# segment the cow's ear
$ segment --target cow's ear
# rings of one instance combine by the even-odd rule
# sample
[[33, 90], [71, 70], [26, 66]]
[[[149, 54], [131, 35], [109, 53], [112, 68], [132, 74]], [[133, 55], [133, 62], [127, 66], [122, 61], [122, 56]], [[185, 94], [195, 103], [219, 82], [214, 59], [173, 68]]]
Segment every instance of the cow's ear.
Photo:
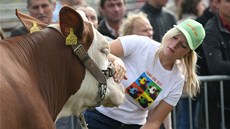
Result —
[[65, 38], [70, 34], [70, 30], [73, 30], [73, 32], [78, 38], [82, 38], [82, 37], [84, 26], [83, 20], [80, 14], [76, 11], [70, 7], [69, 7], [65, 5], [66, 6], [62, 7], [59, 13], [59, 20], [60, 28], [62, 33]]
[[30, 31], [32, 27], [36, 24], [36, 25], [39, 29], [40, 30], [45, 28], [46, 26], [47, 28], [47, 24], [44, 23], [33, 17], [21, 12], [17, 9], [16, 10], [16, 15], [24, 26], [26, 27], [28, 31]]

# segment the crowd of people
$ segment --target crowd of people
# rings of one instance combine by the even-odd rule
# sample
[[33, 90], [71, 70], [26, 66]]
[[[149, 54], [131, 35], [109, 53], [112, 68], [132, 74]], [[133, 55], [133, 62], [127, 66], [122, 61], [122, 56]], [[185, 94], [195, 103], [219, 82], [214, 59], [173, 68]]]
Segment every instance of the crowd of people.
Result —
[[[200, 116], [203, 109], [203, 88], [197, 77], [199, 75], [230, 75], [230, 0], [209, 0], [208, 4], [203, 0], [173, 0], [169, 4], [167, 0], [145, 0], [143, 6], [133, 12], [127, 12], [126, 0], [100, 0], [98, 4], [98, 10], [92, 7], [84, 0], [27, 0], [27, 7], [29, 15], [47, 24], [58, 22], [58, 13], [61, 7], [65, 5], [72, 6], [76, 11], [80, 10], [84, 12], [92, 26], [108, 39], [110, 46], [111, 54], [107, 57], [112, 61], [114, 55], [122, 59], [120, 71], [115, 71], [119, 75], [124, 76], [124, 80], [118, 81], [124, 85], [127, 97], [125, 103], [115, 108], [108, 108], [101, 106], [97, 107], [93, 110], [86, 110], [84, 114], [89, 129], [172, 129], [172, 124], [171, 111], [176, 106], [176, 125], [177, 129], [189, 129], [189, 124], [193, 124], [193, 129], [199, 129], [201, 121]], [[230, 99], [228, 96], [230, 81], [224, 81], [224, 99], [225, 125], [222, 125], [220, 115], [220, 97], [219, 86], [212, 82], [208, 88], [209, 124], [209, 129], [217, 129], [225, 126], [225, 129], [230, 129]], [[78, 122], [77, 116], [61, 118], [56, 124], [57, 129], [81, 128]], [[6, 37], [1, 29], [0, 33], [1, 39], [27, 34], [29, 32], [24, 26], [19, 26], [11, 31], [10, 36]], [[192, 102], [193, 108], [193, 123], [189, 123], [188, 102], [188, 98], [193, 98]], [[71, 126], [74, 120], [74, 127]], [[126, 75], [120, 74], [126, 72]]]

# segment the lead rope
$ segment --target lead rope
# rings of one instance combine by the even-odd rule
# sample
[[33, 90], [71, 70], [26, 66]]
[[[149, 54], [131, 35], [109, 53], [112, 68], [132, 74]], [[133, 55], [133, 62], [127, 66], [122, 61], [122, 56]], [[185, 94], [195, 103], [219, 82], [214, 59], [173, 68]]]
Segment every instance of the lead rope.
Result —
[[88, 129], [86, 121], [82, 112], [78, 117], [78, 119], [80, 123], [82, 129]]
[[105, 97], [106, 90], [107, 88], [107, 84], [105, 84], [99, 83], [98, 85], [99, 89], [98, 90], [97, 103], [94, 108], [100, 106], [102, 103], [102, 101]]

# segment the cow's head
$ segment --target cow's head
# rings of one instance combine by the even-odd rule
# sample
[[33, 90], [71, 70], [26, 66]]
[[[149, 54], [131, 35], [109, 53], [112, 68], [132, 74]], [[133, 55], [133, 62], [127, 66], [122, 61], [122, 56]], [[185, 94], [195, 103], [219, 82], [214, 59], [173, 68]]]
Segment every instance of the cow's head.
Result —
[[[85, 48], [87, 49], [84, 44], [88, 44], [89, 41], [92, 42], [87, 51], [88, 54], [101, 70], [105, 70], [108, 68], [109, 64], [107, 57], [110, 51], [108, 42], [105, 37], [98, 32], [86, 19], [87, 19], [83, 13], [80, 13], [67, 7], [63, 7], [60, 12], [59, 14], [60, 18], [60, 26], [63, 34], [65, 38], [69, 33], [70, 28], [74, 28], [74, 32], [79, 39], [83, 39], [78, 43], [82, 43]], [[95, 106], [98, 102], [97, 98], [99, 94], [98, 90], [99, 90], [100, 85], [95, 76], [92, 75], [89, 71], [90, 70], [86, 70], [86, 74], [84, 79], [78, 92], [70, 98], [66, 105], [64, 109], [70, 105], [72, 109], [77, 115], [81, 112], [87, 108]], [[123, 86], [120, 84], [115, 82], [113, 78], [111, 77], [107, 79], [107, 88], [105, 93], [105, 97], [102, 102], [102, 105], [111, 107], [113, 106], [117, 106], [123, 103], [125, 98]], [[88, 35], [92, 35], [93, 36], [92, 41], [88, 39], [90, 39]], [[103, 90], [99, 92], [105, 92]]]
[[[77, 44], [82, 44], [84, 49], [99, 68], [101, 70], [105, 70], [108, 68], [109, 64], [107, 57], [110, 51], [108, 42], [105, 37], [98, 32], [90, 23], [86, 21], [86, 18], [71, 8], [66, 6], [65, 6], [60, 10], [59, 17], [59, 24], [51, 25], [52, 26], [56, 26], [56, 29], [62, 31], [60, 32], [64, 38], [68, 37], [71, 31], [77, 38]], [[82, 82], [81, 87], [78, 92], [71, 96], [72, 97], [68, 100], [59, 116], [60, 117], [64, 115], [69, 115], [73, 113], [79, 115], [83, 111], [88, 108], [93, 107], [98, 103], [98, 92], [100, 85], [98, 81], [97, 77], [93, 76], [91, 72], [87, 68], [84, 80]], [[123, 103], [125, 98], [124, 89], [120, 83], [116, 83], [112, 77], [106, 79], [106, 83], [107, 87], [106, 89], [99, 92], [105, 92], [105, 96], [101, 103], [102, 105], [111, 107], [113, 106], [117, 106]], [[23, 18], [19, 18], [28, 29], [29, 31], [32, 26], [32, 22], [28, 22], [29, 20], [26, 20], [27, 22], [23, 22]], [[41, 28], [46, 27], [46, 25], [39, 22], [37, 22], [38, 27]], [[19, 11], [17, 16], [21, 15]], [[75, 46], [72, 48], [76, 48], [76, 44], [72, 46]], [[77, 56], [76, 59], [80, 59]], [[31, 19], [34, 21], [35, 19]]]

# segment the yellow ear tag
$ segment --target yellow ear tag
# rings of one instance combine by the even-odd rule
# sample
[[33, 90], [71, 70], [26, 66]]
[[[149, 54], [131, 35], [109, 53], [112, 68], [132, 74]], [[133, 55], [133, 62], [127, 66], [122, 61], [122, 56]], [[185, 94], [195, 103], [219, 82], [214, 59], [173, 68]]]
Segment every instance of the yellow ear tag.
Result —
[[33, 25], [30, 30], [30, 34], [31, 33], [38, 31], [39, 31], [39, 27], [38, 29], [37, 22], [35, 21], [33, 21]]
[[70, 32], [66, 39], [66, 45], [76, 45], [78, 41], [77, 42], [77, 37], [74, 33], [73, 28], [70, 28]]

